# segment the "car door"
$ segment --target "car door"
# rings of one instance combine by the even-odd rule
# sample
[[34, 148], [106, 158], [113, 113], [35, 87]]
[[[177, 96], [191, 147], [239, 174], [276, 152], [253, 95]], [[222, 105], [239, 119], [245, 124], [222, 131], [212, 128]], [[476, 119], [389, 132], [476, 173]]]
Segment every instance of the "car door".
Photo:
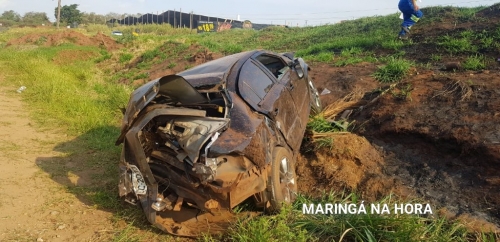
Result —
[[304, 132], [306, 127], [310, 112], [310, 98], [308, 85], [307, 81], [307, 77], [299, 78], [295, 69], [289, 69], [283, 78], [280, 79], [280, 81], [288, 90], [292, 98], [298, 113], [298, 120], [300, 128], [299, 127], [300, 132]]
[[254, 62], [264, 74], [272, 80], [275, 84], [266, 96], [259, 104], [264, 109], [269, 110], [269, 115], [276, 123], [276, 125], [284, 135], [287, 142], [294, 150], [299, 148], [302, 141], [303, 130], [305, 124], [301, 123], [302, 114], [299, 114], [300, 108], [296, 106], [296, 102], [293, 97], [291, 92], [295, 88], [287, 87], [286, 85], [290, 84], [290, 78], [291, 72], [286, 62], [278, 56], [267, 53], [252, 57]]

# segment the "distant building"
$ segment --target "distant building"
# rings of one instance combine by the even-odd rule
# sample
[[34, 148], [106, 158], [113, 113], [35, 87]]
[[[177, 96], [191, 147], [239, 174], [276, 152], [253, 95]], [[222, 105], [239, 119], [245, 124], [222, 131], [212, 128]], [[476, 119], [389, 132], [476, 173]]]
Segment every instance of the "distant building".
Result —
[[[248, 20], [242, 21], [215, 17], [182, 12], [169, 10], [160, 14], [146, 14], [139, 17], [125, 16], [121, 19], [112, 19], [106, 22], [109, 24], [117, 23], [121, 25], [151, 24], [169, 24], [175, 28], [187, 28], [198, 29], [208, 22], [216, 24], [220, 23], [222, 27], [221, 30], [225, 30], [230, 23], [230, 28], [246, 28], [250, 27], [257, 30], [275, 25], [265, 24], [258, 24], [252, 23]], [[213, 27], [217, 30], [217, 25]]]

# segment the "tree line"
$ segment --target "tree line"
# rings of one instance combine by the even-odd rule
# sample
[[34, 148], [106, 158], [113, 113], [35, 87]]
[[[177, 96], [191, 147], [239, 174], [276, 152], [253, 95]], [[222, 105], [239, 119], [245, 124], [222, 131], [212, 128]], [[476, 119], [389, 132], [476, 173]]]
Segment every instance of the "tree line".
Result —
[[[72, 4], [70, 5], [65, 5], [61, 7], [60, 24], [63, 26], [69, 25], [74, 23], [81, 24], [104, 24], [111, 19], [120, 19], [126, 16], [140, 17], [144, 14], [139, 13], [135, 14], [120, 14], [111, 12], [107, 14], [99, 14], [92, 12], [88, 13], [82, 12], [78, 9], [78, 4]], [[0, 22], [4, 26], [33, 25], [47, 25], [51, 24], [46, 12], [28, 12], [21, 16], [22, 15], [12, 10], [6, 10], [0, 16]], [[54, 14], [55, 19], [57, 19], [57, 7], [55, 7]]]

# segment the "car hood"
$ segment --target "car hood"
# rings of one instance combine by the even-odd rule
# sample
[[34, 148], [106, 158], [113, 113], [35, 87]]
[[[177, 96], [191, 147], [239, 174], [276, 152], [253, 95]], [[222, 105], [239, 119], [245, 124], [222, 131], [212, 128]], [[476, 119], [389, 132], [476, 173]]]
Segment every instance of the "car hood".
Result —
[[203, 103], [208, 101], [205, 97], [200, 94], [194, 87], [181, 76], [177, 75], [169, 75], [150, 81], [132, 92], [122, 121], [121, 134], [116, 143], [119, 144], [123, 141], [124, 135], [142, 110], [158, 95], [163, 95], [171, 99], [173, 103], [192, 104]]

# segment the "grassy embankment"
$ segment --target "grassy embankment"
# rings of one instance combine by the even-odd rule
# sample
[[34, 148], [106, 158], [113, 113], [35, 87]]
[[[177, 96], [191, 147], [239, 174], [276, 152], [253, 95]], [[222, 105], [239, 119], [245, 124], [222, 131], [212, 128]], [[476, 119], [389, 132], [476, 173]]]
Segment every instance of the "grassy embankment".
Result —
[[[97, 208], [110, 210], [115, 214], [113, 222], [122, 220], [129, 224], [126, 228], [117, 227], [117, 231], [110, 239], [116, 241], [165, 240], [171, 238], [148, 226], [140, 210], [122, 205], [116, 197], [116, 165], [120, 148], [114, 146], [121, 114], [118, 108], [125, 105], [132, 86], [116, 83], [117, 79], [125, 78], [131, 81], [141, 73], [145, 73], [154, 64], [167, 60], [184, 59], [175, 51], [165, 54], [161, 48], [166, 43], [176, 43], [181, 51], [194, 44], [207, 48], [211, 51], [228, 54], [256, 48], [268, 49], [279, 52], [292, 51], [310, 61], [326, 62], [341, 66], [366, 61], [387, 64], [373, 75], [382, 82], [398, 82], [414, 63], [405, 59], [402, 47], [411, 46], [412, 42], [399, 42], [395, 38], [400, 20], [395, 15], [359, 19], [335, 25], [303, 28], [271, 28], [259, 31], [247, 30], [233, 30], [220, 33], [195, 34], [190, 31], [154, 26], [141, 26], [141, 35], [135, 38], [128, 34], [134, 29], [130, 27], [113, 28], [125, 31], [126, 35], [118, 40], [126, 45], [125, 49], [110, 54], [93, 47], [80, 47], [69, 44], [52, 47], [10, 47], [0, 49], [0, 63], [5, 77], [13, 88], [24, 85], [28, 88], [22, 95], [30, 107], [34, 117], [42, 127], [55, 128], [76, 138], [68, 152], [69, 156], [93, 150], [93, 155], [89, 156], [82, 168], [99, 166], [106, 171], [102, 176], [113, 177], [91, 187], [80, 188], [68, 187], [68, 190], [86, 198], [94, 203]], [[245, 224], [237, 224], [222, 238], [240, 241], [312, 241], [316, 240], [355, 241], [445, 241], [494, 240], [493, 235], [468, 233], [462, 225], [435, 216], [427, 217], [404, 215], [301, 215], [301, 203], [360, 203], [360, 199], [353, 193], [343, 195], [327, 195], [321, 199], [313, 199], [302, 196], [296, 204], [277, 215], [259, 217]], [[103, 55], [95, 60], [79, 61], [73, 64], [56, 64], [51, 60], [60, 50], [92, 50]], [[444, 47], [459, 51], [468, 38], [474, 38], [468, 36], [441, 38]], [[30, 29], [12, 29], [0, 36], [1, 47], [8, 39], [18, 37]], [[425, 9], [427, 18], [418, 24], [425, 25], [427, 21], [439, 21], [441, 8]], [[467, 22], [477, 9], [452, 9], [451, 13]], [[93, 33], [98, 31], [109, 32], [109, 28], [102, 26], [90, 26], [82, 32]], [[127, 70], [119, 70], [137, 58], [143, 58], [139, 64]], [[399, 201], [389, 197], [379, 203], [393, 204]], [[375, 50], [385, 49], [385, 55], [376, 55]], [[208, 236], [201, 240], [212, 241], [220, 239]], [[313, 126], [324, 127], [319, 118]], [[116, 69], [104, 67], [108, 64]], [[96, 65], [97, 61], [105, 64]]]

